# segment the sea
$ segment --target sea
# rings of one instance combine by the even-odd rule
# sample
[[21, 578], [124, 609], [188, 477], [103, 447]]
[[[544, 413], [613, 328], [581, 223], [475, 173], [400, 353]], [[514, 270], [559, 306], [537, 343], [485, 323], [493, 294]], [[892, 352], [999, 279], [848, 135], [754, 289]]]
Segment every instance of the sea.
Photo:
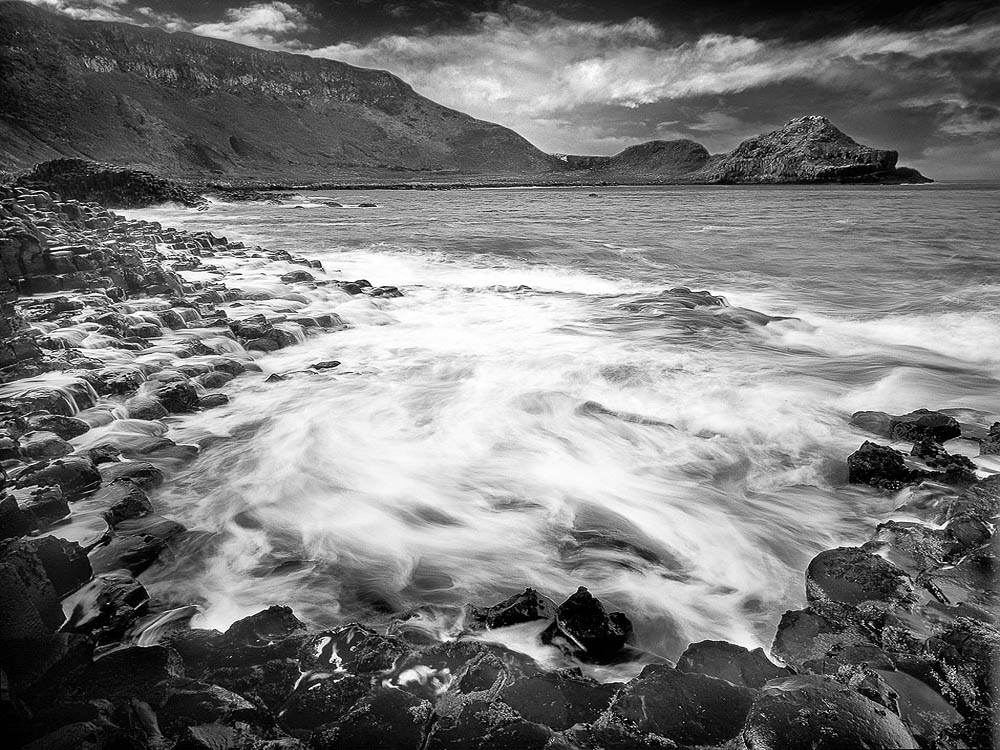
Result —
[[[273, 319], [336, 312], [350, 325], [345, 331], [305, 336], [301, 344], [257, 358], [261, 371], [228, 384], [229, 405], [172, 420], [171, 438], [202, 447], [153, 498], [158, 510], [193, 530], [143, 581], [160, 601], [197, 606], [194, 626], [219, 628], [272, 604], [286, 604], [313, 627], [354, 622], [447, 640], [465, 633], [465, 604], [491, 605], [530, 586], [559, 602], [582, 586], [634, 622], [633, 648], [620, 664], [591, 668], [600, 679], [626, 679], [648, 661], [677, 658], [689, 642], [715, 638], [767, 651], [782, 613], [805, 606], [804, 569], [818, 551], [867, 541], [881, 521], [920, 519], [909, 490], [890, 495], [848, 484], [845, 459], [870, 436], [849, 424], [852, 412], [945, 409], [979, 430], [1000, 419], [1000, 184], [942, 183], [918, 186], [713, 186], [331, 191], [290, 194], [277, 204], [214, 202], [207, 211], [163, 207], [126, 213], [182, 229], [200, 230], [322, 261], [316, 279], [361, 280], [400, 288], [402, 298], [347, 296], [333, 285], [280, 285], [277, 276], [304, 266], [253, 259], [205, 259], [227, 270], [226, 284], [275, 298], [231, 308], [231, 316], [264, 312]], [[555, 666], [567, 658], [538, 641], [537, 625], [480, 633]], [[1000, 470], [1000, 457], [979, 457], [975, 440], [958, 440], [949, 449], [972, 456], [983, 476]], [[340, 366], [316, 372], [310, 365], [332, 359]], [[196, 270], [188, 279], [220, 278]]]

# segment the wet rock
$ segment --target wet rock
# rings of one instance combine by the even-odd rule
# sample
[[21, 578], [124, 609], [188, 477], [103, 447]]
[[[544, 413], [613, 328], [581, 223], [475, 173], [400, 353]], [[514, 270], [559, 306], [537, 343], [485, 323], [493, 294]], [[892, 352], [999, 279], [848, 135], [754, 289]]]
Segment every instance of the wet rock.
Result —
[[129, 418], [134, 419], [154, 421], [167, 416], [168, 412], [165, 406], [157, 398], [146, 395], [132, 397], [124, 404]]
[[31, 639], [0, 642], [0, 667], [5, 675], [13, 692], [22, 696], [39, 686], [43, 688], [57, 684], [74, 671], [90, 663], [94, 650], [92, 640], [81, 635], [66, 633], [54, 633]]
[[361, 625], [353, 624], [310, 635], [303, 643], [299, 652], [299, 660], [301, 671], [313, 671], [332, 672], [338, 670], [357, 675], [390, 670], [401, 657], [410, 652], [410, 648], [400, 639], [387, 637]]
[[136, 483], [129, 479], [118, 479], [103, 486], [91, 498], [95, 505], [104, 506], [104, 515], [109, 524], [113, 527], [128, 519], [140, 518], [153, 512], [153, 506], [144, 490]]
[[27, 420], [32, 429], [54, 433], [64, 440], [70, 440], [89, 431], [90, 426], [82, 420], [73, 417], [51, 414], [28, 415]]
[[929, 474], [906, 466], [902, 452], [867, 441], [856, 451], [847, 458], [848, 472], [848, 481], [853, 484], [866, 484], [876, 488], [891, 491], [897, 491], [908, 485], [920, 482]]
[[980, 440], [980, 455], [1000, 455], [1000, 422], [994, 422], [989, 429], [987, 436]]
[[877, 634], [871, 625], [855, 607], [837, 602], [813, 601], [807, 609], [785, 612], [779, 623], [771, 651], [773, 655], [798, 671], [802, 670], [805, 662], [821, 659], [837, 649], [876, 645]]
[[21, 536], [35, 527], [36, 523], [32, 517], [20, 509], [15, 498], [10, 495], [0, 497], [0, 540]]
[[33, 431], [25, 434], [19, 440], [20, 453], [28, 460], [37, 460], [65, 456], [71, 454], [74, 449], [72, 445], [54, 433], [45, 431]]
[[229, 397], [225, 394], [219, 393], [210, 393], [200, 398], [198, 404], [199, 409], [209, 409], [214, 408], [228, 404], [230, 401]]
[[172, 413], [184, 413], [196, 411], [198, 407], [199, 395], [193, 385], [185, 381], [177, 381], [163, 386], [156, 393], [156, 397], [167, 410]]
[[34, 551], [40, 561], [56, 593], [60, 598], [77, 589], [90, 579], [92, 572], [86, 553], [77, 542], [70, 542], [51, 535], [34, 539], [21, 540], [23, 544]]
[[432, 733], [426, 743], [427, 750], [462, 750], [466, 748], [489, 748], [493, 750], [543, 750], [551, 739], [552, 731], [547, 727], [526, 720], [504, 703], [475, 700], [463, 705], [457, 714], [450, 713], [438, 716], [430, 727]]
[[87, 450], [86, 455], [95, 465], [112, 463], [121, 459], [122, 452], [114, 446], [106, 444], [97, 445]]
[[716, 745], [731, 739], [739, 734], [756, 695], [756, 691], [722, 680], [695, 673], [688, 673], [663, 665], [651, 665], [644, 668], [640, 675], [625, 685], [613, 700], [610, 711], [635, 724], [642, 731], [656, 734], [683, 745]]
[[233, 380], [235, 376], [227, 372], [219, 371], [213, 371], [199, 376], [197, 379], [202, 387], [209, 389], [219, 388]]
[[145, 647], [131, 646], [111, 652], [94, 661], [77, 682], [75, 693], [84, 699], [101, 698], [117, 703], [127, 703], [133, 699], [140, 700], [153, 705], [158, 704], [166, 695], [161, 683], [171, 678], [183, 676], [183, 665], [179, 656], [173, 649], [159, 645]]
[[315, 277], [307, 271], [301, 270], [297, 270], [281, 275], [280, 280], [285, 283], [311, 282], [315, 281]]
[[115, 530], [121, 535], [151, 535], [167, 542], [183, 534], [186, 530], [184, 526], [174, 520], [155, 514], [149, 514], [136, 518], [126, 519], [119, 522]]
[[[213, 669], [204, 674], [203, 679], [208, 682], [219, 685], [244, 697], [259, 706], [265, 707], [276, 714], [283, 709], [287, 711], [291, 708], [285, 703], [302, 676], [299, 671], [297, 661], [289, 658], [270, 659], [260, 664], [243, 664]], [[301, 692], [315, 699], [317, 691], [304, 688]], [[308, 728], [313, 728], [339, 717], [339, 715], [313, 724]], [[303, 685], [313, 686], [306, 681]]]
[[135, 535], [115, 536], [105, 544], [94, 548], [89, 555], [91, 565], [95, 573], [105, 573], [124, 569], [136, 576], [154, 563], [166, 546], [163, 540], [150, 534], [133, 534]]
[[164, 644], [175, 650], [181, 657], [185, 666], [187, 673], [194, 675], [201, 674], [217, 662], [216, 658], [225, 644], [225, 636], [217, 630], [199, 629], [192, 629], [179, 631], [168, 635], [164, 640]]
[[581, 658], [602, 660], [612, 657], [620, 651], [632, 633], [632, 624], [622, 612], [607, 613], [602, 603], [583, 586], [579, 590], [557, 608], [555, 622], [542, 633], [542, 641], [563, 647]]
[[14, 486], [22, 488], [36, 485], [41, 486], [58, 486], [67, 500], [77, 499], [97, 488], [101, 482], [101, 475], [90, 459], [80, 456], [72, 455], [31, 464], [18, 474], [14, 481]]
[[244, 722], [259, 726], [268, 723], [264, 713], [244, 698], [224, 688], [184, 677], [174, 677], [167, 680], [162, 686], [165, 696], [156, 708], [157, 718], [164, 735], [175, 736], [188, 726], [218, 722]]
[[751, 651], [743, 647], [723, 641], [703, 641], [690, 644], [678, 660], [676, 668], [680, 671], [698, 673], [722, 679], [734, 684], [756, 689], [762, 687], [767, 681], [791, 676], [791, 670], [777, 666], [771, 662], [760, 648]]
[[29, 520], [31, 528], [44, 528], [68, 516], [70, 512], [70, 508], [58, 486], [50, 485], [41, 487], [35, 486], [14, 489], [9, 492], [9, 496], [14, 498], [19, 509]]
[[567, 729], [576, 724], [585, 724], [595, 721], [609, 705], [614, 694], [621, 687], [620, 683], [601, 683], [583, 676], [581, 670], [564, 670], [557, 672], [549, 672], [519, 679], [502, 690], [500, 696], [504, 702], [518, 712], [525, 720], [548, 727], [556, 731]]
[[333, 369], [341, 365], [341, 361], [332, 360], [328, 360], [315, 363], [310, 365], [310, 369], [319, 370], [326, 370]]
[[381, 286], [369, 290], [367, 293], [374, 297], [397, 298], [404, 296], [395, 286]]
[[100, 465], [99, 475], [107, 485], [120, 480], [130, 480], [144, 490], [149, 491], [163, 483], [164, 477], [163, 472], [158, 468], [150, 463], [142, 461], [124, 461]]
[[855, 747], [862, 748], [913, 748], [919, 746], [899, 718], [890, 711], [855, 692], [826, 678], [815, 676], [798, 676], [765, 686], [751, 708], [741, 736], [748, 750], [795, 750], [799, 748], [814, 750]]
[[977, 467], [968, 457], [958, 454], [950, 454], [938, 443], [926, 439], [915, 442], [910, 455], [922, 458], [928, 466], [940, 472], [940, 477], [935, 477], [949, 484], [970, 484], [977, 481], [976, 471]]
[[0, 600], [4, 604], [0, 609], [0, 640], [27, 639], [41, 637], [56, 630], [62, 622], [63, 615], [56, 592], [39, 557], [31, 547], [16, 540], [0, 541]]
[[939, 443], [961, 436], [961, 428], [956, 419], [944, 413], [925, 409], [919, 409], [908, 414], [895, 416], [882, 412], [861, 411], [852, 415], [851, 424], [874, 434], [895, 440], [915, 442], [926, 439]]
[[421, 747], [424, 735], [424, 729], [432, 714], [431, 704], [402, 691], [377, 687], [339, 721], [320, 728], [311, 736], [309, 744], [317, 750], [355, 750], [366, 747], [378, 748], [382, 750], [410, 750]]
[[22, 746], [22, 750], [83, 750], [111, 748], [118, 750], [144, 750], [143, 745], [139, 740], [115, 725], [105, 721], [86, 721], [67, 724], [29, 743]]
[[295, 690], [281, 708], [280, 715], [281, 726], [293, 733], [309, 732], [322, 726], [341, 720], [356, 703], [366, 695], [372, 686], [372, 680], [368, 677], [349, 674], [334, 678], [305, 680], [301, 686]]
[[592, 724], [575, 727], [555, 735], [545, 750], [675, 750], [678, 746], [672, 741], [655, 734], [645, 733], [638, 729], [635, 724], [609, 712]]
[[290, 607], [274, 605], [263, 611], [237, 621], [226, 631], [225, 636], [228, 643], [243, 646], [262, 646], [270, 644], [306, 630], [305, 624], [296, 618]]
[[105, 367], [97, 370], [89, 371], [86, 376], [88, 381], [100, 395], [125, 395], [133, 392], [140, 387], [145, 380], [145, 375], [139, 367], [123, 365], [117, 366]]
[[528, 587], [524, 592], [514, 595], [495, 605], [487, 607], [470, 607], [468, 611], [468, 625], [475, 629], [481, 628], [492, 629], [509, 626], [531, 621], [553, 619], [556, 615], [556, 605], [549, 599]]
[[99, 644], [120, 639], [137, 619], [144, 613], [149, 601], [149, 595], [145, 588], [129, 574], [120, 572], [100, 573], [62, 603], [68, 614], [63, 629], [70, 632], [92, 635]]
[[[17, 396], [16, 401], [17, 407], [24, 413], [42, 411], [69, 417], [73, 415], [77, 407], [72, 394], [59, 389], [51, 388], [33, 388]], [[86, 403], [86, 405], [79, 404], [79, 408], [88, 408], [92, 403]]]
[[911, 607], [916, 600], [913, 582], [905, 572], [883, 558], [856, 547], [842, 547], [820, 553], [809, 564], [806, 575], [806, 592], [808, 601], [822, 600], [857, 605], [867, 602], [873, 602], [892, 607]]

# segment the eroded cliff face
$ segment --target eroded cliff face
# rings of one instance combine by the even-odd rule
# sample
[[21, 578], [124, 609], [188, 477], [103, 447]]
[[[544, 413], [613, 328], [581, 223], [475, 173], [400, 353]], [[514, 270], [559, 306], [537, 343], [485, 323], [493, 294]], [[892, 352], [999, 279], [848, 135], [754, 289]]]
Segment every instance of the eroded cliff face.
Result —
[[329, 60], [265, 51], [221, 41], [120, 24], [78, 21], [19, 2], [0, 2], [0, 167], [17, 170], [59, 156], [80, 157], [144, 168], [175, 177], [247, 178], [309, 181], [391, 172], [431, 171], [476, 174], [535, 173], [564, 168], [561, 162], [539, 151], [514, 131], [453, 111], [416, 94], [411, 87], [388, 72], [362, 69]]

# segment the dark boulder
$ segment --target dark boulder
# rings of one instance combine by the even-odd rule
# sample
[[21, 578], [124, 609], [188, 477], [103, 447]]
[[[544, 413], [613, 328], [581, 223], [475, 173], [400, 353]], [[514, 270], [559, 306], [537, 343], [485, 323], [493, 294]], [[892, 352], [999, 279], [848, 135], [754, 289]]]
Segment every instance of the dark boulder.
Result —
[[184, 677], [173, 677], [166, 680], [161, 686], [164, 696], [156, 707], [156, 714], [159, 725], [166, 736], [177, 736], [187, 727], [217, 722], [234, 723], [241, 722], [263, 727], [269, 723], [267, 715], [244, 698], [224, 688]]
[[113, 527], [126, 520], [140, 518], [153, 512], [153, 507], [145, 491], [135, 482], [130, 479], [122, 478], [111, 482], [101, 487], [91, 498], [93, 503], [103, 508], [103, 513], [109, 524]]
[[70, 440], [89, 431], [90, 426], [82, 420], [74, 417], [52, 414], [35, 414], [27, 417], [28, 424], [35, 430], [52, 432], [65, 440]]
[[632, 624], [622, 612], [607, 613], [602, 603], [583, 586], [577, 591], [557, 608], [555, 621], [542, 634], [542, 642], [557, 645], [582, 658], [604, 660], [613, 657], [622, 649], [632, 632]]
[[162, 484], [164, 477], [163, 472], [155, 466], [147, 462], [141, 461], [123, 461], [114, 463], [102, 464], [99, 471], [99, 475], [107, 485], [120, 480], [130, 480], [144, 490], [148, 491]]
[[171, 413], [184, 413], [196, 411], [198, 408], [199, 394], [193, 385], [186, 381], [176, 381], [165, 385], [155, 392], [157, 400]]
[[703, 674], [725, 680], [734, 684], [756, 689], [761, 687], [769, 680], [791, 676], [791, 670], [776, 665], [767, 658], [762, 649], [758, 648], [751, 651], [743, 647], [723, 641], [702, 641], [690, 644], [678, 660], [676, 668], [680, 671]]
[[94, 548], [89, 555], [91, 565], [95, 573], [102, 573], [125, 570], [136, 576], [154, 563], [166, 546], [161, 538], [148, 534], [133, 534], [135, 535], [114, 536], [105, 544]]
[[848, 481], [853, 484], [865, 484], [880, 489], [891, 491], [897, 491], [908, 485], [918, 483], [928, 476], [926, 472], [906, 466], [904, 454], [894, 449], [867, 441], [856, 451], [847, 458], [848, 474]]
[[71, 454], [74, 449], [72, 445], [54, 433], [45, 431], [33, 431], [23, 434], [18, 442], [21, 455], [28, 460], [38, 460], [50, 458], [55, 458]]
[[916, 597], [913, 582], [904, 571], [881, 557], [856, 547], [842, 547], [822, 552], [811, 561], [806, 571], [806, 591], [808, 601], [822, 600], [857, 605], [867, 602], [874, 602], [884, 606], [909, 608], [916, 602]]
[[35, 463], [28, 466], [15, 477], [14, 487], [44, 486], [51, 485], [58, 486], [67, 500], [77, 499], [97, 488], [101, 482], [101, 474], [90, 460], [82, 456], [72, 455], [64, 457]]
[[210, 393], [200, 398], [198, 404], [199, 409], [209, 409], [214, 408], [228, 404], [230, 400], [226, 394], [220, 393]]
[[481, 628], [492, 629], [509, 626], [531, 621], [553, 619], [556, 615], [556, 604], [530, 587], [523, 592], [512, 596], [492, 606], [486, 607], [470, 607], [468, 611], [468, 625], [475, 629]]
[[756, 695], [756, 691], [722, 680], [700, 674], [683, 672], [664, 665], [651, 665], [644, 668], [640, 675], [625, 685], [614, 698], [610, 711], [635, 724], [641, 731], [656, 734], [683, 745], [716, 745], [728, 741], [739, 734]]
[[392, 669], [401, 657], [410, 652], [410, 648], [400, 639], [384, 636], [362, 625], [352, 624], [331, 630], [312, 634], [303, 642], [299, 655], [300, 668], [304, 671], [331, 671], [338, 668], [352, 674], [364, 674]]
[[854, 413], [851, 418], [851, 424], [872, 433], [889, 439], [914, 442], [922, 440], [930, 440], [939, 443], [961, 436], [961, 428], [956, 419], [944, 413], [925, 409], [919, 409], [904, 415], [891, 415], [884, 412], [863, 411]]
[[403, 691], [385, 688], [376, 688], [340, 720], [317, 729], [310, 738], [309, 744], [316, 750], [357, 750], [368, 747], [383, 750], [413, 750], [422, 746], [426, 726], [433, 713], [431, 704]]
[[[314, 698], [316, 691], [306, 689], [313, 686], [311, 681], [301, 679], [302, 675], [299, 671], [297, 661], [291, 658], [278, 658], [254, 664], [236, 664], [210, 670], [201, 677], [207, 682], [219, 685], [246, 698], [257, 705], [265, 707], [276, 714], [282, 711], [287, 712], [291, 710], [290, 706], [286, 701], [298, 684], [300, 688], [299, 692]], [[331, 718], [315, 723], [312, 727], [335, 720]]]
[[129, 574], [120, 571], [98, 574], [65, 602], [69, 614], [63, 627], [65, 631], [92, 635], [98, 643], [104, 643], [121, 638], [132, 624], [144, 613], [149, 601], [149, 595], [145, 588]]
[[875, 645], [879, 635], [869, 621], [854, 607], [838, 602], [812, 601], [807, 609], [785, 612], [778, 626], [771, 653], [797, 671], [801, 671], [805, 662], [823, 658], [836, 650], [853, 647]]
[[63, 621], [63, 615], [55, 589], [39, 557], [31, 547], [17, 540], [10, 540], [0, 544], [0, 640], [27, 639], [41, 637], [56, 630]]
[[297, 618], [289, 607], [274, 605], [267, 609], [233, 623], [224, 635], [228, 644], [243, 646], [262, 646], [270, 644], [306, 630], [306, 625]]
[[846, 748], [917, 748], [918, 744], [895, 714], [851, 689], [821, 676], [797, 676], [765, 686], [751, 708], [741, 737], [748, 750], [828, 750]]
[[9, 492], [9, 496], [15, 500], [18, 507], [30, 522], [32, 528], [44, 528], [64, 518], [70, 514], [70, 508], [60, 488], [54, 485], [33, 486], [14, 489]]
[[9, 494], [0, 498], [0, 540], [21, 536], [27, 533], [37, 525], [36, 520], [29, 514], [21, 510], [15, 498]]
[[991, 426], [987, 435], [980, 440], [980, 455], [996, 455], [1000, 454], [1000, 422], [994, 422]]
[[346, 675], [321, 679], [305, 679], [290, 695], [280, 710], [280, 723], [286, 730], [296, 733], [315, 730], [320, 727], [341, 720], [354, 705], [367, 694], [372, 685], [372, 681], [368, 676]]
[[91, 578], [92, 570], [85, 551], [75, 542], [69, 542], [50, 535], [34, 539], [21, 540], [21, 543], [32, 549], [40, 561], [59, 598], [79, 588]]
[[160, 400], [152, 396], [146, 395], [140, 395], [129, 399], [125, 404], [129, 419], [150, 420], [157, 420], [167, 416], [168, 412]]
[[504, 688], [500, 693], [501, 699], [527, 721], [543, 725], [557, 731], [567, 729], [576, 724], [586, 724], [595, 721], [608, 706], [617, 690], [621, 687], [620, 683], [600, 683], [583, 675], [579, 670], [566, 670], [557, 672], [548, 672], [521, 678]]
[[430, 726], [431, 733], [426, 742], [426, 750], [463, 750], [467, 748], [488, 748], [492, 750], [542, 750], [547, 747], [553, 733], [549, 728], [524, 719], [503, 703], [480, 700], [472, 700], [461, 705], [459, 711], [449, 711], [437, 716]]
[[281, 275], [280, 280], [285, 283], [311, 282], [315, 281], [315, 277], [307, 271], [301, 270], [297, 270]]

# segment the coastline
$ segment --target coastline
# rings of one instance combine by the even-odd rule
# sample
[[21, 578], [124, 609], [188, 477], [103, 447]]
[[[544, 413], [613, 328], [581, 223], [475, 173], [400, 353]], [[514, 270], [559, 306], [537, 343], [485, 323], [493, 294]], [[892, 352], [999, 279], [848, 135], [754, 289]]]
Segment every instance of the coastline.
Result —
[[[5, 390], [9, 483], [21, 494], [3, 505], [6, 530], [36, 524], [42, 534], [9, 533], [0, 565], [23, 573], [5, 578], [5, 603], [23, 601], [22, 611], [5, 613], [4, 641], [31, 642], [19, 664], [4, 663], [16, 698], [6, 707], [28, 740], [42, 742], [56, 722], [73, 717], [56, 732], [129, 738], [146, 747], [179, 739], [187, 746], [209, 746], [206, 736], [269, 747], [362, 747], [378, 738], [401, 747], [474, 747], [473, 739], [499, 747], [668, 747], [672, 744], [738, 747], [785, 725], [784, 706], [801, 710], [827, 700], [846, 712], [870, 716], [874, 737], [929, 747], [962, 747], [988, 737], [993, 690], [990, 660], [997, 652], [997, 634], [978, 607], [947, 613], [948, 583], [940, 584], [940, 570], [991, 565], [999, 483], [970, 478], [967, 467], [938, 450], [958, 425], [938, 417], [870, 421], [885, 437], [908, 438], [925, 445], [916, 459], [874, 449], [853, 480], [894, 491], [919, 482], [932, 482], [924, 524], [879, 528], [865, 546], [822, 555], [809, 566], [806, 608], [784, 615], [772, 651], [787, 667], [731, 644], [694, 643], [674, 666], [664, 659], [624, 685], [602, 685], [576, 671], [547, 672], [513, 651], [471, 640], [430, 643], [404, 624], [384, 635], [357, 624], [314, 633], [280, 605], [235, 624], [225, 633], [185, 629], [183, 615], [151, 629], [143, 618], [152, 609], [135, 577], [182, 531], [156, 515], [148, 494], [164, 476], [148, 457], [189, 455], [162, 432], [120, 461], [108, 449], [80, 457], [66, 435], [99, 425], [75, 423], [82, 404], [110, 398], [128, 417], [146, 422], [222, 403], [226, 382], [254, 365], [221, 339], [258, 352], [295, 345], [301, 335], [332, 335], [346, 323], [332, 311], [321, 320], [230, 319], [226, 307], [242, 295], [224, 285], [186, 285], [175, 271], [202, 267], [219, 253], [301, 265], [283, 284], [311, 283], [311, 261], [199, 233], [175, 232], [147, 222], [127, 221], [98, 207], [26, 190], [5, 197], [5, 266], [19, 268], [20, 312], [35, 325], [80, 319], [87, 336], [105, 336], [123, 351], [157, 351], [171, 360], [159, 369], [141, 373], [115, 362], [98, 362], [68, 339], [15, 330]], [[617, 657], [628, 640], [628, 614], [612, 613], [583, 591], [558, 607], [534, 591], [497, 605], [469, 608], [470, 631], [534, 622], [583, 663]], [[68, 370], [81, 373], [55, 388], [9, 386], [24, 378]], [[345, 295], [397, 296], [396, 288], [364, 286], [360, 280], [337, 282]], [[833, 717], [816, 714], [801, 732], [848, 731]], [[914, 609], [934, 604], [946, 617], [915, 627]], [[53, 602], [84, 602], [64, 624]], [[117, 649], [138, 622], [148, 638]], [[12, 288], [5, 299], [14, 322]], [[71, 526], [76, 538], [59, 541]]]

